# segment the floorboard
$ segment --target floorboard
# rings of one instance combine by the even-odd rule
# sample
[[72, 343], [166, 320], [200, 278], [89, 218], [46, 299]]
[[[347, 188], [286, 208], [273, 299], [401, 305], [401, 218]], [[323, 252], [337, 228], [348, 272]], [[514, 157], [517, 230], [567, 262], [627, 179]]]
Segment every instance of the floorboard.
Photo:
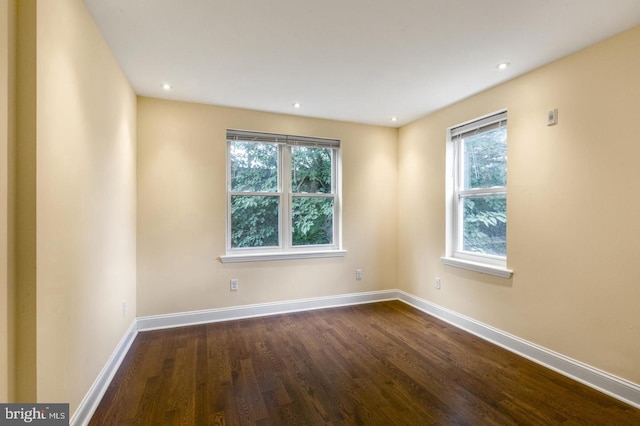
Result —
[[467, 425], [640, 425], [640, 410], [632, 407], [474, 336], [398, 301], [391, 301], [139, 333], [92, 418], [90, 425]]

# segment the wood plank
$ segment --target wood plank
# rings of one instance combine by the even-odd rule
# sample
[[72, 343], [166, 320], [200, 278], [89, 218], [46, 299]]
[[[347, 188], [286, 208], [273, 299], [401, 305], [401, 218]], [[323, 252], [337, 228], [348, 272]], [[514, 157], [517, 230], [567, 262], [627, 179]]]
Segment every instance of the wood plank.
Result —
[[332, 425], [375, 424], [386, 425], [475, 424], [489, 425], [556, 424], [640, 425], [640, 411], [623, 403], [467, 333], [398, 301], [392, 301], [162, 330], [143, 332], [138, 335], [89, 424], [278, 425]]

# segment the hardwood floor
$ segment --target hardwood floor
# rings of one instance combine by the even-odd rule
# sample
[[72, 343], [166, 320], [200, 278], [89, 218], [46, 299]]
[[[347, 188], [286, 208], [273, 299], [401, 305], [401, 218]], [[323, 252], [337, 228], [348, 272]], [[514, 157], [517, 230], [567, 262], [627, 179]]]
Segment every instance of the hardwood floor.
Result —
[[162, 425], [516, 425], [592, 424], [597, 425], [640, 425], [640, 411], [478, 338], [397, 301], [393, 301], [139, 333], [93, 417], [91, 424]]

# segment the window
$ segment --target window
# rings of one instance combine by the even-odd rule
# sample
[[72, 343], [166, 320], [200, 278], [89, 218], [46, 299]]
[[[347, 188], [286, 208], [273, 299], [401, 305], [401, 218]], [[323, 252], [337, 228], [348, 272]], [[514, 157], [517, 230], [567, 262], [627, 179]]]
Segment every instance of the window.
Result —
[[455, 127], [450, 130], [448, 150], [448, 198], [447, 255], [443, 259], [443, 263], [503, 276], [511, 276], [511, 271], [506, 270], [507, 194], [507, 113], [502, 112]]
[[340, 141], [336, 140], [232, 130], [227, 130], [228, 153], [227, 170], [227, 256], [220, 257], [224, 261], [240, 261], [344, 255], [340, 248], [340, 191], [339, 168]]

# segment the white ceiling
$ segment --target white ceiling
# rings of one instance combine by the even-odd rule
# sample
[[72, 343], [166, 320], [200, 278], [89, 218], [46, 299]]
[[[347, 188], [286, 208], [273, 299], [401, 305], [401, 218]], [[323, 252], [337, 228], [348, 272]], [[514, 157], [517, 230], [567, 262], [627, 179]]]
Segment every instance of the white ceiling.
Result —
[[[136, 92], [140, 95], [396, 127], [632, 27], [640, 23], [640, 0], [288, 0], [84, 0], [89, 10]], [[498, 71], [495, 66], [505, 59], [513, 65], [505, 71]], [[162, 90], [161, 84], [167, 82], [174, 87], [169, 91]], [[301, 103], [299, 110], [292, 107], [293, 102]]]

